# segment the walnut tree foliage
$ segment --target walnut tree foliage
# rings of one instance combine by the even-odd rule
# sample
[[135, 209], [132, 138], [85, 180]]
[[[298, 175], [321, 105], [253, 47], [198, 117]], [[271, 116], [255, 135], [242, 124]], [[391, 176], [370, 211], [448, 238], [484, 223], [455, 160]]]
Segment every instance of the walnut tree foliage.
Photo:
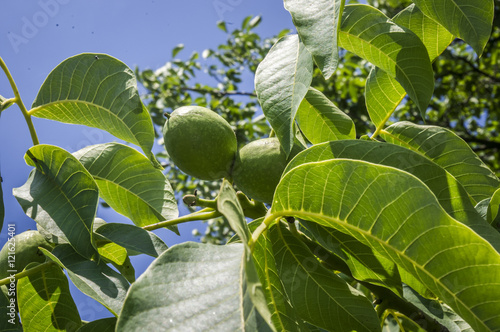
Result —
[[[218, 25], [229, 36], [226, 44], [192, 55], [186, 60], [176, 59], [183, 46], [173, 49], [173, 59], [157, 70], [132, 70], [119, 60], [107, 54], [83, 53], [66, 59], [49, 73], [32, 105], [27, 108], [2, 57], [0, 65], [13, 91], [1, 91], [0, 112], [16, 105], [25, 117], [33, 143], [23, 158], [32, 169], [25, 182], [11, 192], [27, 215], [36, 222], [37, 230], [14, 235], [8, 228], [8, 242], [0, 252], [0, 331], [201, 331], [500, 331], [500, 182], [497, 163], [498, 15], [499, 5], [491, 0], [464, 2], [450, 0], [370, 1], [366, 5], [338, 0], [284, 0], [284, 8], [291, 14], [295, 30], [264, 40], [253, 31], [261, 17], [247, 17], [240, 28], [228, 33], [225, 23]], [[224, 180], [203, 182], [179, 171], [166, 154], [152, 152], [166, 113], [193, 103], [221, 114], [234, 130], [239, 148], [262, 137], [274, 136], [286, 165], [268, 205], [251, 199], [232, 184], [233, 170], [225, 169]], [[74, 153], [39, 141], [31, 117], [101, 128], [123, 141], [88, 146]], [[168, 247], [154, 231], [164, 227], [178, 234], [177, 224], [200, 220], [212, 221], [203, 243], [189, 241]], [[69, 282], [108, 310], [110, 317], [89, 322], [82, 321]], [[129, 223], [110, 223], [96, 216], [100, 200], [129, 219]], [[155, 259], [137, 278], [130, 256], [147, 255]], [[254, 77], [254, 89], [244, 91], [241, 87], [246, 77]], [[190, 214], [179, 216], [179, 203], [194, 207]], [[250, 167], [246, 179], [256, 180], [258, 165]], [[139, 79], [147, 93], [141, 97], [137, 84]], [[1, 224], [6, 207], [0, 203]], [[306, 146], [295, 152], [296, 143]]]

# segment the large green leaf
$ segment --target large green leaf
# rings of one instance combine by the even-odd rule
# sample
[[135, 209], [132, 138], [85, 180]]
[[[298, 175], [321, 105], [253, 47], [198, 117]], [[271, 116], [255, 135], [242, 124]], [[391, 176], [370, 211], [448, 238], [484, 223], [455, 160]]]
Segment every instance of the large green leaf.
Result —
[[460, 37], [474, 49], [478, 55], [481, 55], [491, 33], [494, 14], [494, 0], [476, 0], [472, 1], [462, 0], [412, 0], [426, 15], [440, 23], [454, 35]]
[[433, 72], [428, 54], [425, 46], [419, 38], [410, 30], [395, 24], [381, 12], [373, 7], [366, 5], [349, 5], [344, 8], [339, 42], [341, 46], [351, 52], [365, 59], [386, 72], [390, 76], [396, 79], [415, 102], [423, 115], [433, 94], [434, 84]]
[[[25, 332], [50, 331], [75, 331], [80, 327], [81, 321], [76, 304], [71, 296], [67, 278], [59, 266], [55, 264], [36, 273], [18, 280], [18, 302], [21, 321]], [[30, 263], [27, 268], [34, 267], [37, 263]]]
[[404, 121], [391, 125], [381, 132], [381, 136], [388, 142], [399, 145], [415, 151], [427, 157], [442, 167], [456, 178], [464, 187], [476, 203], [484, 199], [492, 196], [495, 191], [500, 185], [500, 181], [495, 175], [481, 160], [472, 150], [467, 143], [450, 130], [442, 127], [434, 126], [419, 125]]
[[300, 224], [306, 228], [320, 245], [343, 259], [349, 268], [354, 278], [360, 281], [367, 282], [385, 287], [397, 294], [402, 295], [401, 277], [395, 264], [389, 259], [375, 251], [368, 246], [358, 241], [350, 235], [341, 232], [333, 228], [323, 226], [303, 219]]
[[133, 225], [117, 223], [107, 223], [96, 229], [96, 233], [117, 244], [125, 248], [132, 253], [137, 253], [146, 254], [153, 257], [157, 257], [166, 250], [168, 249], [167, 245], [155, 234]]
[[29, 113], [34, 116], [68, 123], [85, 125], [102, 129], [117, 137], [126, 141], [140, 146], [148, 157], [155, 161], [154, 157], [151, 151], [154, 143], [155, 135], [152, 121], [148, 112], [141, 102], [137, 88], [137, 83], [133, 71], [120, 61], [106, 54], [93, 54], [85, 53], [68, 58], [61, 63], [50, 73], [41, 87]]
[[[405, 90], [397, 81], [384, 71], [377, 67], [373, 67], [368, 76], [366, 83], [365, 95], [367, 108], [370, 117], [377, 129], [382, 128], [406, 94]], [[445, 28], [423, 14], [416, 6], [412, 4], [399, 13], [392, 19], [394, 23], [411, 30], [421, 39], [427, 50], [431, 62], [440, 55], [452, 41], [455, 38]]]
[[25, 155], [25, 160], [28, 165], [36, 167], [30, 174], [28, 180], [23, 186], [13, 189], [13, 193], [27, 215], [41, 225], [44, 230], [69, 242], [78, 253], [86, 258], [90, 258], [97, 253], [92, 243], [92, 227], [98, 204], [98, 188], [93, 178], [80, 162], [68, 152], [58, 147], [49, 145], [37, 145], [30, 148]]
[[297, 35], [289, 35], [280, 39], [271, 49], [262, 62], [258, 66], [255, 76], [255, 87], [258, 99], [262, 107], [264, 113], [280, 142], [287, 155], [290, 153], [294, 143], [294, 126], [295, 116], [302, 100], [306, 94], [312, 80], [313, 63], [311, 55]]
[[264, 331], [269, 330], [251, 302], [247, 293], [253, 291], [246, 287], [243, 265], [244, 247], [240, 244], [218, 246], [188, 242], [171, 247], [154, 261], [130, 288], [117, 324], [117, 331], [152, 331], [165, 330], [188, 331], [211, 330], [244, 331]]
[[485, 240], [469, 228], [447, 214], [427, 186], [417, 178], [406, 172], [390, 167], [352, 160], [338, 159], [306, 164], [294, 168], [282, 178], [276, 190], [274, 202], [269, 218], [279, 218], [283, 216], [292, 216], [312, 221], [325, 226], [335, 228], [353, 237], [394, 261], [398, 266], [414, 276], [421, 284], [425, 285], [441, 300], [449, 305], [477, 331], [494, 331], [500, 329], [500, 284], [497, 277], [500, 272], [500, 254]]
[[338, 60], [338, 33], [345, 0], [319, 0], [315, 1], [301, 0], [284, 0], [285, 9], [289, 11], [292, 17], [293, 22], [302, 41], [313, 57], [316, 64], [326, 79], [330, 78], [337, 68]]
[[487, 211], [487, 221], [491, 224], [499, 228], [500, 224], [500, 216], [498, 212], [499, 212], [500, 204], [500, 189], [497, 189], [492, 196], [489, 203]]
[[85, 324], [76, 331], [78, 332], [113, 332], [115, 331], [115, 327], [117, 320], [114, 316], [110, 318], [105, 318], [93, 321]]
[[[266, 296], [268, 307], [272, 314], [271, 320], [278, 331], [308, 331], [307, 327], [302, 322], [291, 305], [283, 287], [276, 267], [272, 244], [267, 232], [264, 232], [257, 240], [254, 246], [253, 257], [256, 269], [260, 278]], [[258, 224], [262, 224], [263, 218], [253, 221]]]
[[380, 331], [379, 320], [371, 302], [358, 291], [351, 287], [337, 275], [323, 267], [306, 246], [280, 223], [269, 229], [277, 269], [285, 290], [293, 306], [300, 317], [312, 324], [330, 331]]
[[314, 88], [309, 88], [308, 92], [299, 107], [297, 114], [297, 121], [302, 132], [311, 143], [315, 144], [323, 142], [344, 139], [356, 139], [355, 127], [351, 118], [343, 112], [322, 93]]
[[85, 259], [79, 255], [68, 244], [62, 244], [55, 247], [52, 253], [42, 248], [41, 249], [45, 255], [67, 271], [68, 275], [76, 287], [85, 294], [96, 300], [107, 308], [110, 312], [116, 316], [120, 313], [129, 285], [128, 281], [121, 275], [109, 267], [103, 262], [97, 262]]
[[99, 188], [99, 194], [114, 210], [128, 217], [138, 226], [145, 226], [165, 220], [178, 217], [178, 211], [175, 196], [168, 180], [162, 172], [151, 164], [143, 155], [133, 148], [117, 143], [108, 143], [89, 146], [73, 154], [85, 167], [94, 178]]

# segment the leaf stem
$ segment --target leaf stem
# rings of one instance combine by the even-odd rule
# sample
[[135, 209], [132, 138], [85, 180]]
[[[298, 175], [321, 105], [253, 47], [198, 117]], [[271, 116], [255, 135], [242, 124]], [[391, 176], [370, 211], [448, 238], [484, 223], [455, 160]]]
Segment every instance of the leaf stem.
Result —
[[[52, 261], [48, 261], [40, 264], [34, 267], [27, 270], [25, 270], [14, 275], [15, 280], [17, 280], [30, 275], [34, 274], [47, 268], [56, 263]], [[10, 283], [12, 278], [10, 277], [6, 277], [8, 278], [1, 279], [0, 282], [0, 286], [9, 284]]]
[[0, 56], [0, 66], [6, 75], [8, 79], [15, 96], [13, 99], [16, 104], [18, 105], [23, 115], [28, 126], [33, 143], [33, 145], [38, 145], [39, 141], [32, 121], [30, 116], [21, 98], [16, 84], [10, 72], [3, 59]]
[[178, 218], [177, 218], [160, 222], [142, 227], [144, 229], [149, 231], [154, 230], [165, 227], [176, 225], [182, 223], [198, 220], [206, 220], [215, 218], [220, 216], [222, 214], [209, 208], [207, 208]]
[[248, 245], [250, 248], [253, 253], [253, 251], [254, 247], [259, 237], [263, 232], [267, 230], [267, 229], [273, 222], [279, 218], [280, 217], [273, 214], [270, 214], [265, 217], [263, 221], [255, 230], [252, 234], [252, 236], [249, 240]]

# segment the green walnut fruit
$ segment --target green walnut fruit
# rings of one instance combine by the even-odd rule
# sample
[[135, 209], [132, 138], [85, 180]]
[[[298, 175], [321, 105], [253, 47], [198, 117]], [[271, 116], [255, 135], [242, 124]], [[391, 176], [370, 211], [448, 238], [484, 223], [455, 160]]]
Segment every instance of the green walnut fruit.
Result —
[[196, 106], [185, 106], [177, 109], [170, 115], [163, 128], [164, 141], [165, 147], [171, 159], [178, 168], [187, 174], [202, 180], [216, 180], [224, 177], [228, 177], [237, 151], [237, 142], [235, 134], [227, 121], [216, 113], [207, 108]]
[[279, 182], [282, 174], [290, 159], [303, 149], [297, 145], [294, 146], [288, 160], [285, 153], [281, 147], [278, 138], [271, 138], [259, 139], [244, 146], [239, 152], [235, 160], [232, 175], [235, 184], [241, 191], [251, 198], [266, 203], [272, 203], [272, 201], [275, 189]]
[[[18, 273], [23, 271], [23, 270], [30, 262], [37, 262], [41, 263], [45, 261], [45, 257], [41, 251], [39, 251], [38, 247], [43, 247], [51, 251], [52, 247], [38, 231], [30, 230], [14, 236], [12, 240], [6, 243], [0, 252], [0, 264], [3, 268], [0, 272], [0, 277], [4, 278], [8, 276], [7, 270], [17, 270]], [[14, 262], [11, 257], [16, 257]], [[11, 261], [15, 266], [10, 266]]]

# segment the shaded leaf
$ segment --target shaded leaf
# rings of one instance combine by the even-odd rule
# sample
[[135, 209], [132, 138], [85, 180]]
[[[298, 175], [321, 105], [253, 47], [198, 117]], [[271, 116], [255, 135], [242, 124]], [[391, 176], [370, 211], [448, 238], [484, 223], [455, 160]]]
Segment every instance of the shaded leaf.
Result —
[[[18, 301], [20, 316], [24, 331], [28, 332], [33, 331], [75, 331], [81, 326], [81, 320], [76, 305], [70, 293], [69, 286], [67, 278], [59, 266], [54, 264], [38, 272], [18, 280]], [[38, 264], [32, 263], [25, 268], [32, 268]]]
[[292, 149], [294, 141], [294, 122], [297, 111], [302, 100], [306, 94], [312, 79], [313, 63], [311, 55], [307, 50], [297, 35], [289, 35], [280, 39], [271, 49], [262, 62], [258, 66], [255, 76], [255, 87], [258, 99], [262, 107], [263, 112], [275, 132], [284, 150], [288, 156]]
[[114, 210], [128, 217], [138, 226], [144, 226], [178, 217], [177, 205], [173, 190], [168, 180], [162, 172], [151, 164], [149, 160], [133, 148], [117, 143], [108, 143], [89, 146], [73, 154], [85, 167], [94, 178], [99, 188], [99, 194]]
[[354, 238], [333, 228], [326, 227], [303, 219], [301, 223], [313, 236], [316, 241], [322, 246], [343, 259], [349, 268], [354, 278], [358, 280], [386, 287], [396, 294], [402, 296], [401, 278], [396, 265], [392, 261], [366, 245], [358, 241]]
[[67, 271], [68, 275], [75, 286], [83, 293], [94, 299], [106, 307], [110, 312], [116, 316], [120, 313], [129, 285], [127, 280], [121, 275], [112, 269], [103, 262], [98, 262], [87, 260], [79, 255], [67, 244], [62, 244], [55, 247], [52, 252], [40, 248], [45, 255]]
[[91, 322], [85, 324], [76, 331], [78, 332], [113, 332], [115, 331], [115, 327], [117, 320], [114, 316], [110, 318], [106, 318], [95, 320]]
[[500, 255], [491, 245], [468, 227], [446, 214], [432, 192], [417, 178], [406, 172], [393, 168], [360, 161], [339, 159], [306, 164], [294, 168], [282, 178], [276, 191], [270, 217], [292, 216], [312, 221], [325, 226], [335, 228], [353, 237], [394, 261], [398, 266], [414, 276], [421, 284], [425, 285], [441, 300], [449, 305], [477, 331], [487, 331], [500, 329], [500, 285], [496, 277], [500, 271]]
[[347, 50], [363, 58], [383, 70], [390, 76], [396, 79], [418, 106], [423, 115], [433, 94], [434, 84], [433, 72], [426, 48], [422, 42], [413, 32], [394, 23], [381, 12], [373, 7], [366, 5], [347, 5], [343, 12], [341, 29], [339, 37], [340, 45]]
[[117, 264], [113, 262], [111, 262], [112, 264], [121, 274], [129, 283], [133, 283], [136, 279], [135, 274], [135, 270], [130, 260], [129, 256], [127, 256], [123, 264]]
[[[262, 284], [267, 301], [268, 307], [272, 314], [271, 320], [278, 331], [308, 331], [308, 329], [299, 317], [294, 309], [291, 305], [282, 284], [276, 267], [274, 254], [271, 241], [269, 237], [269, 232], [265, 232], [260, 236], [255, 244], [253, 254], [254, 262]], [[262, 223], [263, 217], [254, 221], [258, 225]]]
[[399, 145], [417, 152], [427, 157], [442, 167], [456, 178], [463, 186], [476, 203], [484, 199], [492, 196], [494, 192], [500, 185], [500, 181], [496, 176], [481, 160], [472, 150], [467, 143], [450, 130], [443, 127], [419, 125], [404, 121], [389, 126], [381, 132], [381, 136], [388, 142]]
[[41, 225], [44, 230], [69, 242], [74, 249], [81, 255], [87, 258], [91, 258], [97, 252], [92, 243], [92, 226], [98, 205], [98, 188], [92, 177], [79, 161], [68, 152], [59, 147], [48, 145], [37, 145], [30, 148], [25, 155], [25, 160], [28, 165], [36, 167], [30, 174], [27, 181], [23, 186], [13, 189], [13, 193], [27, 215]]
[[495, 226], [496, 225], [500, 226], [500, 217], [498, 213], [500, 205], [500, 189], [497, 189], [492, 196], [488, 206], [487, 219], [487, 221], [491, 224]]
[[351, 287], [337, 275], [323, 267], [304, 244], [284, 227], [282, 223], [278, 223], [269, 230], [277, 269], [285, 290], [293, 306], [300, 317], [314, 325], [324, 328], [330, 331], [380, 331], [379, 320], [371, 302], [358, 291]]
[[5, 208], [4, 204], [3, 195], [2, 184], [3, 180], [1, 176], [1, 171], [0, 174], [0, 229], [2, 229], [5, 215]]
[[343, 112], [322, 93], [314, 88], [310, 88], [300, 105], [297, 114], [297, 121], [302, 132], [311, 143], [315, 144], [323, 142], [344, 139], [356, 139], [355, 127], [351, 118]]
[[120, 61], [106, 54], [83, 53], [69, 58], [65, 60], [52, 70], [41, 87], [29, 113], [34, 116], [74, 124], [79, 124], [97, 128], [107, 131], [118, 138], [140, 146], [144, 152], [153, 162], [157, 163], [151, 151], [154, 143], [155, 135], [152, 121], [148, 112], [142, 103], [139, 96], [136, 79], [133, 71]]
[[168, 249], [167, 245], [155, 234], [133, 225], [117, 223], [107, 223], [96, 229], [96, 233], [134, 253], [146, 254], [153, 257], [157, 257], [166, 250]]
[[0, 321], [0, 330], [3, 332], [22, 332], [23, 330], [20, 324], [19, 319], [16, 308], [16, 297], [7, 297], [7, 287], [4, 285], [0, 291], [0, 314], [2, 318]]
[[239, 244], [217, 246], [190, 242], [186, 242], [170, 248], [155, 260], [130, 288], [117, 324], [117, 331], [152, 331], [163, 330], [196, 331], [201, 329], [214, 330], [222, 329], [230, 331], [243, 330], [256, 331], [262, 329], [265, 325], [248, 298], [249, 289], [245, 285], [242, 268], [245, 247]]
[[326, 79], [330, 78], [337, 68], [338, 60], [338, 33], [340, 25], [340, 21], [345, 0], [323, 0], [319, 1], [295, 0], [284, 0], [285, 9], [289, 11], [292, 17], [293, 22], [302, 41], [308, 50], [312, 55], [316, 64]]
[[478, 55], [481, 55], [491, 33], [494, 13], [494, 0], [488, 0], [462, 1], [452, 0], [413, 0], [414, 3], [428, 16], [441, 24], [452, 34], [461, 38], [473, 48]]
[[[383, 127], [387, 121], [406, 94], [402, 86], [393, 78], [388, 74], [379, 68], [373, 67], [368, 76], [366, 83], [365, 94], [367, 109], [370, 117], [377, 129]], [[446, 48], [453, 41], [454, 37], [445, 28], [426, 16], [413, 4], [400, 12], [392, 19], [394, 23], [411, 30], [421, 39], [427, 50], [431, 61], [434, 61]]]
[[435, 300], [431, 300], [424, 298], [408, 286], [404, 285], [403, 288], [404, 294], [404, 298], [415, 306], [420, 310], [431, 317], [440, 324], [447, 328], [449, 332], [473, 332], [472, 328], [465, 321], [446, 305]]

